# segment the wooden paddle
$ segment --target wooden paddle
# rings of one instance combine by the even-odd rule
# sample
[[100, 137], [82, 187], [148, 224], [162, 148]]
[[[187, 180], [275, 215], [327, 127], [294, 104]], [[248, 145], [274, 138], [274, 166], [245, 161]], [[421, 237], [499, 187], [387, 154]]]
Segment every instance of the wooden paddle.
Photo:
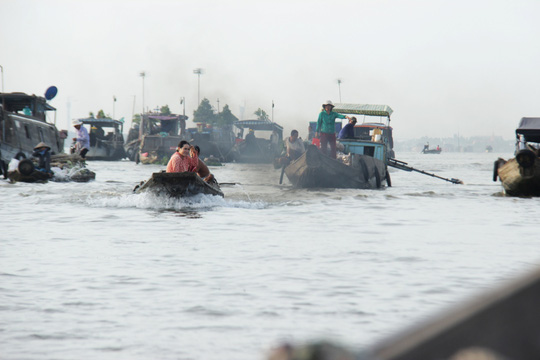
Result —
[[283, 165], [280, 177], [279, 183], [281, 186], [283, 179], [285, 170], [286, 166], [287, 165]]

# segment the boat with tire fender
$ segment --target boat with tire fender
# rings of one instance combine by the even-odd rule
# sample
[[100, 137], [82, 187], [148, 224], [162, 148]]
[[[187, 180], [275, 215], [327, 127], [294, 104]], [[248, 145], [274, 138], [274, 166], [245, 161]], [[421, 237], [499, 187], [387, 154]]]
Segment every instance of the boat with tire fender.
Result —
[[527, 197], [536, 196], [540, 196], [540, 118], [525, 117], [522, 118], [516, 131], [516, 144], [515, 157], [508, 160], [499, 158], [494, 162], [493, 177], [493, 182], [499, 178], [502, 184], [505, 194], [512, 196], [522, 196]]
[[[337, 103], [332, 111], [346, 115], [362, 115], [366, 117], [380, 117], [386, 120], [372, 123], [377, 125], [369, 128], [361, 127], [354, 127], [354, 138], [336, 139], [344, 154], [337, 159], [333, 159], [320, 151], [313, 145], [308, 146], [307, 151], [296, 160], [284, 168], [284, 172], [293, 186], [303, 188], [343, 188], [376, 189], [391, 185], [390, 176], [387, 169], [388, 158], [393, 156], [392, 143], [393, 143], [390, 122], [390, 116], [393, 111], [388, 105], [380, 105]], [[358, 133], [357, 129], [363, 130]]]

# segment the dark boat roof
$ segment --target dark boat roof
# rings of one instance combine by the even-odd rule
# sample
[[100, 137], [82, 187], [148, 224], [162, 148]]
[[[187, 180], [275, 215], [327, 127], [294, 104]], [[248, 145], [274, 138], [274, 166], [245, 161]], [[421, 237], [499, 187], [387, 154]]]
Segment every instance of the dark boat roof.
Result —
[[169, 115], [145, 115], [145, 117], [149, 118], [149, 119], [161, 121], [174, 120], [179, 120], [183, 119], [187, 121], [188, 117], [184, 115], [179, 115], [171, 114]]
[[531, 142], [540, 143], [540, 117], [523, 117], [520, 122], [518, 127], [516, 130], [516, 135], [524, 135], [526, 141]]
[[78, 119], [81, 121], [85, 124], [97, 125], [102, 126], [106, 126], [123, 125], [123, 122], [114, 119], [108, 118], [84, 118], [82, 119]]
[[235, 126], [239, 128], [249, 128], [255, 130], [266, 130], [271, 131], [275, 130], [279, 131], [283, 131], [283, 127], [279, 125], [276, 123], [264, 120], [242, 120], [234, 123]]
[[5, 102], [10, 104], [9, 108], [13, 111], [19, 111], [29, 104], [35, 101], [42, 103], [45, 111], [51, 110], [55, 110], [57, 109], [48, 104], [46, 99], [44, 97], [33, 95], [29, 95], [25, 93], [19, 92], [14, 92], [10, 93], [0, 93], [0, 104]]

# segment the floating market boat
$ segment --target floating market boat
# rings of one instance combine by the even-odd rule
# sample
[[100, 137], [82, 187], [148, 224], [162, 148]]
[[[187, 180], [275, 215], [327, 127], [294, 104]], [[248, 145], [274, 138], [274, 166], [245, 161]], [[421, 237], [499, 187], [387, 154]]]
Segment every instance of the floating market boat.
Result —
[[51, 148], [51, 154], [59, 154], [63, 152], [64, 144], [64, 140], [67, 136], [67, 131], [64, 130], [60, 131], [55, 127], [55, 115], [52, 123], [47, 121], [47, 113], [52, 112], [56, 115], [55, 108], [50, 105], [47, 101], [55, 97], [57, 91], [57, 87], [50, 87], [46, 92], [44, 97], [17, 92], [11, 93], [0, 93], [0, 173], [7, 177], [7, 168], [10, 161], [15, 157], [22, 158], [30, 158], [37, 143], [44, 142]]
[[51, 160], [50, 165], [52, 169], [56, 169], [57, 172], [46, 173], [37, 169], [38, 164], [35, 158], [26, 159], [26, 158], [12, 160], [10, 166], [16, 166], [13, 170], [7, 172], [7, 176], [12, 182], [43, 183], [50, 181], [61, 182], [66, 182], [70, 181], [77, 182], [87, 182], [95, 179], [96, 173], [86, 168], [85, 161], [79, 154], [57, 154], [51, 156]]
[[[385, 163], [382, 161], [373, 157], [351, 153], [347, 156], [344, 162], [332, 158], [324, 154], [314, 145], [309, 145], [305, 153], [285, 168], [284, 171], [289, 180], [295, 187], [306, 188], [348, 188], [369, 189], [382, 188], [382, 180], [386, 179], [390, 186], [390, 180]], [[384, 147], [381, 143], [378, 147]]]
[[517, 140], [515, 154], [514, 158], [507, 160], [500, 158], [494, 162], [493, 181], [500, 179], [505, 193], [512, 196], [540, 196], [540, 161], [539, 157], [540, 139], [540, 118], [525, 117], [522, 118], [516, 131], [516, 136]]
[[439, 154], [443, 151], [442, 150], [438, 145], [436, 149], [430, 149], [429, 146], [429, 144], [426, 144], [421, 152], [421, 153], [426, 154]]
[[[343, 104], [337, 103], [333, 109], [334, 112], [349, 115], [362, 115], [370, 117], [381, 117], [386, 119], [384, 123], [372, 122], [379, 125], [372, 127], [355, 127], [355, 137], [336, 140], [342, 145], [344, 155], [337, 159], [333, 159], [323, 154], [313, 145], [308, 146], [306, 153], [286, 167], [284, 171], [290, 181], [295, 187], [308, 188], [320, 187], [329, 188], [349, 188], [374, 189], [384, 187], [384, 179], [387, 185], [391, 186], [390, 176], [387, 170], [388, 158], [394, 153], [390, 145], [392, 133], [389, 124], [393, 110], [387, 105]], [[387, 129], [385, 134], [380, 127]]]
[[138, 127], [138, 132], [137, 137], [133, 139], [131, 135], [128, 138], [128, 142], [124, 148], [129, 159], [138, 163], [148, 164], [157, 163], [166, 164], [172, 154], [175, 152], [178, 145], [181, 140], [187, 140], [185, 132], [185, 123], [188, 117], [184, 115], [158, 113], [144, 113], [141, 118], [141, 123]]
[[109, 118], [95, 118], [91, 117], [89, 118], [78, 119], [82, 122], [82, 126], [87, 126], [90, 139], [90, 149], [86, 155], [86, 159], [91, 160], [120, 160], [127, 156], [124, 148], [123, 125], [122, 121]]
[[133, 192], [136, 193], [151, 192], [158, 195], [162, 195], [177, 198], [193, 196], [199, 194], [217, 195], [223, 197], [224, 195], [215, 179], [211, 182], [206, 182], [197, 174], [193, 172], [167, 173], [168, 172], [161, 172], [153, 173], [150, 179], [142, 182], [134, 188]]
[[[265, 120], [242, 120], [234, 123], [234, 126], [239, 130], [236, 145], [232, 148], [230, 156], [234, 161], [242, 163], [272, 163], [275, 158], [279, 156], [282, 150], [280, 146], [283, 139], [283, 127], [273, 122]], [[268, 138], [259, 136], [261, 132], [269, 134]], [[244, 130], [248, 128], [248, 134], [243, 138]]]

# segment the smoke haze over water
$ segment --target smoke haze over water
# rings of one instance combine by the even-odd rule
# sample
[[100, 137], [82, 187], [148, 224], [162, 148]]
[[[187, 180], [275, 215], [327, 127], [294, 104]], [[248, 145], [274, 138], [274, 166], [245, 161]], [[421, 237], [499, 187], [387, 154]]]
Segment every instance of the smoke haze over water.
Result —
[[6, 92], [18, 91], [42, 95], [48, 86], [56, 85], [60, 92], [50, 103], [58, 109], [57, 119], [61, 128], [69, 127], [69, 118], [84, 117], [101, 109], [113, 116], [113, 95], [117, 98], [114, 110], [116, 118], [125, 117], [129, 126], [132, 115], [142, 111], [142, 79], [139, 72], [145, 71], [145, 107], [152, 109], [167, 104], [174, 113], [182, 113], [180, 97], [186, 97], [186, 115], [192, 117], [197, 104], [197, 75], [192, 73], [195, 68], [206, 69], [200, 80], [201, 98], [207, 97], [214, 107], [228, 105], [234, 114], [240, 117], [240, 107], [245, 105], [244, 118], [252, 118], [259, 107], [271, 115], [274, 100], [274, 120], [285, 127], [285, 133], [296, 127], [305, 138], [308, 122], [316, 120], [321, 103], [328, 99], [339, 102], [337, 78], [341, 79], [342, 102], [388, 104], [394, 109], [393, 123], [396, 139], [426, 136], [447, 137], [459, 132], [462, 136], [495, 135], [511, 138], [519, 119], [524, 116], [540, 116], [540, 89], [537, 85], [540, 74], [536, 61], [540, 56], [540, 48], [536, 46], [540, 25], [533, 17], [540, 9], [540, 3], [533, 1], [460, 1], [446, 2], [421, 0], [409, 1], [258, 1], [89, 1], [3, 1], [0, 16], [0, 56]]

